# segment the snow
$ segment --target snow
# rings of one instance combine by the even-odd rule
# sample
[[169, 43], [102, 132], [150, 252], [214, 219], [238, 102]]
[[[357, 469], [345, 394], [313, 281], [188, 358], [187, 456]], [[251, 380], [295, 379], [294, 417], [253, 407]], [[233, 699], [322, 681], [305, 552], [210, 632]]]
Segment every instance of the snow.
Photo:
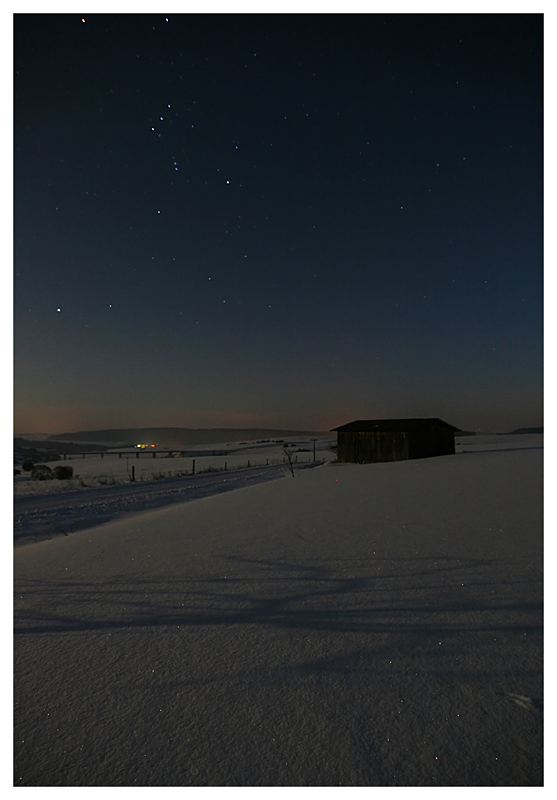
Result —
[[[188, 500], [193, 500], [284, 477], [291, 474], [285, 448], [290, 451], [295, 471], [311, 468], [335, 458], [330, 446], [337, 440], [320, 436], [316, 443], [315, 460], [313, 454], [313, 440], [297, 437], [278, 442], [273, 440], [215, 445], [204, 445], [188, 450], [186, 455], [175, 457], [174, 452], [158, 448], [154, 459], [151, 451], [137, 454], [133, 452], [119, 456], [120, 451], [50, 463], [53, 468], [59, 463], [75, 467], [72, 480], [31, 481], [28, 473], [16, 476], [14, 484], [14, 537], [16, 545], [69, 534], [128, 514]], [[130, 482], [133, 467], [135, 480]]]
[[[535, 786], [543, 784], [543, 435], [462, 438], [455, 456], [365, 466], [329, 464], [283, 474], [282, 478], [195, 500], [132, 513], [67, 535], [17, 546], [14, 551], [15, 599], [15, 786]], [[72, 501], [78, 493], [70, 490], [54, 499]], [[158, 482], [142, 484], [147, 495]], [[221, 479], [234, 472], [204, 476]]]
[[[280, 465], [214, 473], [208, 473], [179, 477], [164, 478], [145, 482], [109, 485], [101, 488], [77, 489], [69, 486], [67, 491], [60, 490], [40, 495], [33, 493], [29, 495], [16, 497], [14, 503], [14, 540], [16, 545], [58, 536], [66, 536], [82, 529], [91, 527], [129, 514], [182, 502], [194, 500], [285, 477], [290, 472], [287, 466]], [[296, 465], [296, 470], [312, 468], [312, 463]], [[55, 489], [58, 482], [53, 481], [49, 484]]]
[[[56, 462], [45, 462], [52, 468], [58, 465], [71, 466], [74, 472], [73, 480], [31, 481], [28, 474], [23, 473], [17, 476], [14, 483], [14, 493], [16, 497], [32, 494], [56, 493], [70, 490], [129, 483], [133, 467], [136, 481], [152, 481], [163, 477], [168, 478], [184, 475], [191, 475], [195, 464], [195, 474], [211, 471], [229, 471], [246, 468], [278, 465], [287, 462], [284, 452], [285, 446], [292, 451], [293, 460], [299, 465], [313, 463], [313, 439], [305, 437], [290, 437], [278, 443], [274, 440], [226, 443], [185, 447], [180, 451], [157, 447], [155, 459], [151, 450], [144, 451], [115, 449], [102, 455], [73, 456]], [[330, 446], [336, 443], [336, 439], [329, 436], [316, 437], [316, 461], [330, 461], [336, 459]], [[177, 456], [177, 452], [184, 452], [184, 456]]]

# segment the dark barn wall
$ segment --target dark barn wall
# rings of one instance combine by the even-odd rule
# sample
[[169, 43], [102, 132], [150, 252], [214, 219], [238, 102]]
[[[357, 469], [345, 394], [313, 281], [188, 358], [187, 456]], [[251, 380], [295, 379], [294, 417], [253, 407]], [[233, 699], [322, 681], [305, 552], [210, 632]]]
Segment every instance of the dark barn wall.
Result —
[[428, 421], [423, 426], [405, 431], [338, 431], [338, 462], [343, 463], [375, 463], [455, 454], [454, 431], [450, 426]]
[[410, 457], [408, 433], [403, 431], [394, 433], [380, 432], [338, 432], [338, 460], [342, 463], [372, 463], [404, 460]]
[[452, 454], [455, 454], [454, 433], [449, 427], [431, 423], [423, 427], [410, 432], [411, 441], [408, 458], [420, 458]]

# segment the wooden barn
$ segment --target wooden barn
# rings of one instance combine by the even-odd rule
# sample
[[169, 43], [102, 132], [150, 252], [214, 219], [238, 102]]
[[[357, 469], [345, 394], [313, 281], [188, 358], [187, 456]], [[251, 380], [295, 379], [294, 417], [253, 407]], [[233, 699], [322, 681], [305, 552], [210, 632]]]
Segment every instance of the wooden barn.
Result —
[[370, 463], [402, 460], [454, 454], [455, 450], [454, 435], [459, 429], [436, 418], [402, 419], [360, 420], [349, 423], [332, 430], [337, 432], [338, 448], [338, 461], [342, 463]]

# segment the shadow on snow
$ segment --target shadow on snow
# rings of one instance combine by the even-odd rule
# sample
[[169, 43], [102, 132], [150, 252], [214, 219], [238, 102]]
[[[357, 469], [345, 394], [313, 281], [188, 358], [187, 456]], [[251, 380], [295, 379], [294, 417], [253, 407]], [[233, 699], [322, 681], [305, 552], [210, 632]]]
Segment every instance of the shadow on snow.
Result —
[[[292, 629], [366, 633], [412, 632], [421, 637], [425, 635], [446, 636], [459, 632], [516, 629], [533, 632], [542, 630], [541, 580], [485, 581], [485, 569], [496, 566], [485, 560], [442, 557], [327, 561], [301, 565], [280, 561], [234, 557], [222, 558], [219, 573], [207, 575], [177, 575], [153, 578], [123, 575], [100, 583], [37, 580], [17, 581], [14, 605], [16, 635], [120, 630], [159, 627], [263, 625]], [[518, 583], [524, 584], [529, 600], [513, 602]]]

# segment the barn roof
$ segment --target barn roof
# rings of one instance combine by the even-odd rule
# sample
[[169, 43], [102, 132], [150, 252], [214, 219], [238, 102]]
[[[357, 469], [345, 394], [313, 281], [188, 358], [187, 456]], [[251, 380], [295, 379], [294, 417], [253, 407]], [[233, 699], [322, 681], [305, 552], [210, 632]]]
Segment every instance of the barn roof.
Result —
[[391, 419], [369, 420], [359, 420], [331, 429], [331, 431], [352, 432], [396, 432], [414, 430], [433, 423], [452, 429], [456, 433], [459, 429], [437, 418], [413, 418], [411, 419]]

